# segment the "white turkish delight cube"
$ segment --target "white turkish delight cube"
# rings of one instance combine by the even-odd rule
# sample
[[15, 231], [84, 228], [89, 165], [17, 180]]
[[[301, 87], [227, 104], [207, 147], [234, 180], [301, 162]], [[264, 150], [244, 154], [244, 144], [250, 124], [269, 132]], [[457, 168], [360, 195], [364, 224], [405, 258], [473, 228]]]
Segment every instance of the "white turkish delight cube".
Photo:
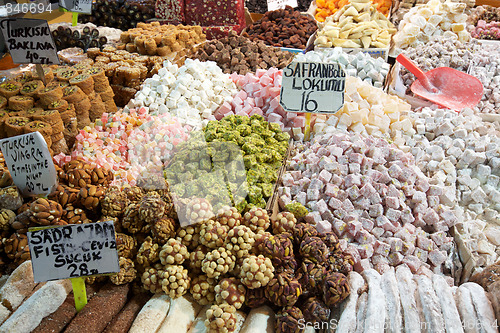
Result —
[[320, 196], [320, 191], [317, 189], [308, 189], [307, 192], [307, 200], [318, 200]]
[[400, 195], [400, 191], [395, 184], [390, 184], [387, 188], [387, 192], [386, 196], [389, 197], [394, 197], [398, 198]]
[[403, 242], [400, 238], [394, 237], [392, 237], [387, 239], [387, 243], [388, 243], [390, 247], [392, 252], [401, 252], [403, 249]]
[[282, 176], [282, 181], [283, 185], [289, 187], [293, 186], [295, 181], [292, 176], [292, 175], [288, 173], [284, 173]]
[[352, 174], [357, 174], [361, 173], [361, 165], [357, 163], [350, 163], [348, 164], [349, 172]]
[[412, 197], [411, 202], [414, 204], [419, 204], [425, 202], [427, 202], [427, 198], [425, 193], [420, 191], [415, 191], [415, 192]]
[[399, 203], [399, 199], [396, 197], [390, 196], [386, 196], [384, 199], [385, 205], [389, 208], [394, 209], [398, 209], [400, 205]]
[[404, 257], [401, 253], [397, 252], [391, 252], [388, 257], [389, 264], [392, 266], [396, 266], [402, 263], [404, 258]]
[[332, 176], [332, 174], [326, 170], [322, 170], [319, 174], [318, 178], [320, 178], [318, 179], [324, 183], [328, 183], [331, 180]]
[[366, 198], [371, 198], [369, 197], [376, 193], [376, 191], [371, 183], [366, 183], [366, 184], [362, 186], [359, 192], [360, 194], [361, 195]]
[[342, 209], [338, 209], [334, 210], [334, 216], [338, 218], [343, 220], [348, 214], [345, 210], [341, 208]]
[[414, 252], [416, 248], [414, 244], [410, 242], [403, 242], [403, 244], [402, 251], [401, 251], [404, 256], [414, 254]]
[[306, 223], [315, 224], [322, 220], [321, 217], [320, 213], [315, 211], [316, 212], [309, 212], [304, 218], [304, 219]]
[[357, 208], [364, 210], [368, 210], [371, 203], [369, 199], [367, 198], [362, 197], [354, 201], [354, 206]]
[[360, 244], [373, 244], [375, 240], [375, 237], [366, 230], [362, 229], [360, 231], [355, 238], [356, 241]]
[[438, 196], [428, 196], [427, 199], [428, 206], [432, 208], [437, 208], [440, 203], [440, 200]]
[[370, 197], [370, 203], [374, 205], [376, 204], [380, 204], [382, 202], [381, 195], [380, 197], [379, 193], [376, 193], [371, 196]]
[[320, 214], [322, 214], [327, 211], [329, 210], [328, 207], [327, 203], [322, 199], [320, 199], [319, 201], [318, 199], [316, 206], [316, 210], [320, 212]]
[[316, 224], [316, 230], [321, 234], [328, 233], [326, 232], [331, 232], [332, 228], [332, 224], [327, 221], [321, 221]]
[[308, 191], [309, 189], [313, 190], [317, 190], [321, 191], [323, 189], [324, 185], [324, 184], [321, 180], [317, 178], [313, 178], [310, 183], [308, 187]]
[[375, 189], [380, 196], [383, 197], [387, 196], [388, 186], [382, 183], [375, 183], [374, 186]]
[[433, 242], [439, 247], [441, 247], [447, 240], [446, 234], [444, 231], [441, 231], [437, 232], [430, 234], [430, 236]]
[[351, 200], [355, 200], [359, 198], [360, 197], [360, 193], [359, 189], [357, 185], [355, 185], [350, 187], [346, 190], [346, 191], [348, 195]]
[[303, 205], [306, 205], [307, 197], [306, 193], [304, 192], [299, 192], [294, 198], [294, 200]]
[[429, 251], [427, 251], [418, 247], [416, 247], [413, 253], [413, 255], [417, 257], [417, 258], [423, 262], [427, 262], [428, 259], [428, 255]]
[[392, 223], [396, 222], [400, 219], [401, 215], [401, 213], [399, 210], [395, 210], [395, 209], [390, 208], [386, 210], [385, 215]]
[[332, 222], [335, 219], [332, 212], [329, 210], [326, 211], [322, 213], [321, 214], [322, 219], [328, 221]]
[[381, 204], [373, 204], [375, 205], [370, 205], [369, 210], [369, 215], [374, 218], [376, 218], [382, 216], [383, 212], [384, 212], [383, 207]]
[[281, 208], [284, 209], [286, 205], [290, 204], [292, 202], [290, 197], [286, 196], [287, 195], [283, 195], [279, 197], [279, 199], [278, 203]]
[[401, 187], [405, 196], [408, 197], [412, 197], [416, 191], [416, 190], [413, 185], [407, 184], [406, 184]]
[[388, 172], [389, 176], [394, 177], [392, 178], [397, 178], [401, 175], [402, 171], [402, 169], [399, 165], [395, 164], [394, 164], [389, 167]]
[[428, 253], [428, 260], [432, 265], [437, 266], [438, 266], [445, 262], [447, 257], [446, 252], [445, 252], [438, 250], [434, 250]]
[[371, 232], [374, 226], [374, 224], [373, 220], [366, 218], [359, 218], [359, 220], [361, 223], [364, 229], [368, 231], [369, 232]]
[[344, 180], [344, 178], [336, 174], [334, 174], [330, 182], [331, 183], [336, 185], [340, 185], [339, 186], [343, 184]]

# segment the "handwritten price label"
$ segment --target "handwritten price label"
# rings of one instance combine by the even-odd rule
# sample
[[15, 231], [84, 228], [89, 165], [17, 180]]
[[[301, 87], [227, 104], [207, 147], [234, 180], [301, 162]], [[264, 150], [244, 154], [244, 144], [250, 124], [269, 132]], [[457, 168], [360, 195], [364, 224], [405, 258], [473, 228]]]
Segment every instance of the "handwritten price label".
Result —
[[92, 10], [92, 0], [59, 0], [59, 2], [60, 6], [68, 10], [69, 11], [78, 13], [91, 14]]
[[38, 19], [12, 18], [9, 18], [0, 20], [0, 28], [9, 51], [15, 64], [20, 63], [24, 64], [28, 63], [39, 64], [59, 64], [56, 47], [51, 34], [47, 21]]
[[293, 61], [283, 71], [282, 85], [280, 95], [280, 104], [286, 111], [293, 112], [326, 113], [335, 113], [344, 105], [345, 77], [345, 73], [339, 64], [307, 62], [297, 62]]

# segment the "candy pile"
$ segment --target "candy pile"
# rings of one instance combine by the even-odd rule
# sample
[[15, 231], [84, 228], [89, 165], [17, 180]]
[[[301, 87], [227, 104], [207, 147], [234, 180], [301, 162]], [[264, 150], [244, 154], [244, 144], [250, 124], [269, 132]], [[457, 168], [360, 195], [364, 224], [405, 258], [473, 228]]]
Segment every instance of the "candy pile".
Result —
[[[384, 93], [382, 89], [373, 87], [371, 84], [358, 78], [351, 77], [347, 77], [346, 81], [345, 102], [343, 107], [334, 115], [325, 120], [317, 119], [312, 131], [318, 134], [335, 132], [337, 129], [345, 131], [347, 130], [367, 136], [394, 138], [396, 141], [396, 136], [402, 132], [413, 132], [411, 121], [407, 117], [408, 112], [411, 110], [411, 106], [396, 96]], [[297, 137], [298, 133], [294, 132], [294, 136]]]
[[205, 41], [205, 35], [200, 26], [168, 25], [160, 25], [160, 22], [144, 23], [141, 22], [137, 24], [137, 28], [130, 29], [122, 33], [120, 39], [122, 44], [116, 46], [120, 49], [125, 49], [130, 52], [136, 52], [143, 55], [153, 55], [166, 56], [172, 53], [176, 54], [180, 57], [186, 55], [189, 50], [195, 45]]
[[89, 49], [86, 54], [90, 59], [94, 61], [94, 65], [103, 68], [109, 80], [114, 93], [114, 99], [117, 105], [122, 107], [126, 105], [139, 89], [145, 79], [152, 76], [157, 73], [162, 66], [164, 59], [158, 56], [142, 56], [136, 53], [130, 53], [124, 50], [118, 50], [114, 47], [108, 46], [102, 50], [95, 48]]
[[470, 74], [478, 78], [484, 86], [482, 99], [474, 110], [484, 113], [493, 113], [500, 114], [500, 94], [499, 90], [500, 84], [500, 62], [498, 62], [500, 55], [500, 51], [498, 47], [491, 45], [476, 45], [474, 47], [474, 57], [472, 62], [470, 65]]
[[155, 1], [149, 0], [122, 0], [114, 1], [98, 0], [92, 3], [92, 15], [78, 15], [78, 22], [85, 23], [89, 22], [101, 26], [107, 26], [125, 30], [136, 27], [139, 22], [146, 22], [155, 17]]
[[76, 65], [72, 67], [62, 66], [45, 67], [43, 71], [47, 85], [41, 81], [35, 72], [29, 71], [24, 72], [11, 80], [3, 82], [0, 86], [0, 98], [2, 130], [0, 134], [3, 138], [38, 131], [44, 136], [47, 146], [56, 154], [68, 152], [68, 148], [72, 146], [78, 130], [89, 124], [91, 120], [98, 118], [105, 112], [116, 112], [116, 106], [113, 100], [113, 92], [102, 69], [88, 66], [82, 67]]
[[416, 166], [412, 155], [392, 146], [383, 139], [336, 133], [317, 137], [311, 142], [297, 145], [291, 158], [288, 163], [288, 169], [282, 177], [283, 186], [278, 189], [280, 206], [284, 207], [292, 202], [301, 203], [310, 209], [310, 213], [305, 217], [305, 221], [314, 225], [320, 231], [334, 230], [341, 240], [341, 247], [353, 257], [355, 270], [359, 272], [373, 267], [382, 274], [394, 266], [405, 264], [415, 273], [427, 274], [431, 270], [437, 272], [455, 272], [451, 259], [454, 249], [453, 238], [449, 237], [448, 231], [456, 223], [456, 218], [452, 211], [440, 205], [440, 196], [444, 194], [441, 186], [431, 184], [429, 180]]
[[337, 324], [336, 328], [338, 332], [356, 331], [361, 332], [369, 332], [374, 331], [378, 328], [388, 327], [395, 332], [410, 330], [420, 332], [422, 327], [426, 327], [432, 332], [443, 332], [450, 330], [463, 331], [463, 327], [481, 327], [492, 332], [497, 332], [493, 302], [490, 294], [478, 284], [469, 282], [457, 287], [450, 286], [446, 278], [438, 274], [418, 275], [414, 276], [406, 266], [400, 266], [394, 271], [390, 271], [380, 274], [373, 270], [364, 271], [362, 275], [355, 272], [349, 273], [349, 283], [351, 287], [351, 293], [346, 301], [344, 311], [333, 314], [332, 318]]
[[432, 36], [442, 36], [446, 38], [458, 39], [461, 42], [467, 42], [470, 38], [470, 34], [466, 29], [466, 24], [467, 16], [464, 12], [467, 6], [463, 3], [455, 3], [448, 0], [444, 3], [438, 0], [431, 0], [425, 5], [414, 7], [407, 13], [399, 25], [399, 30], [394, 37], [394, 54], [398, 54], [408, 47], [420, 47], [429, 42]]
[[177, 117], [180, 122], [194, 127], [199, 128], [210, 120], [214, 120], [213, 112], [225, 101], [230, 101], [237, 92], [236, 86], [227, 74], [223, 73], [216, 63], [211, 61], [203, 62], [196, 60], [187, 59], [184, 65], [180, 67], [174, 65], [168, 61], [164, 62], [164, 66], [151, 78], [145, 80], [141, 89], [129, 103], [130, 107], [146, 107], [150, 114], [158, 114], [169, 113]]
[[344, 6], [332, 16], [327, 17], [324, 23], [320, 24], [314, 45], [318, 47], [324, 47], [365, 48], [388, 48], [391, 40], [391, 35], [397, 31], [389, 20], [381, 13], [377, 9], [371, 2], [366, 2], [363, 0], [352, 0], [350, 3]]
[[[268, 10], [268, 4], [266, 0], [245, 0], [245, 7], [248, 8], [249, 12], [252, 13], [256, 13], [265, 14]], [[313, 0], [297, 0], [298, 7], [297, 5], [296, 9], [299, 11], [304, 12], [308, 10], [312, 1]]]
[[381, 58], [374, 58], [366, 53], [360, 52], [356, 54], [348, 54], [342, 51], [341, 47], [336, 47], [332, 49], [317, 49], [304, 54], [298, 54], [295, 58], [296, 61], [310, 61], [319, 62], [338, 63], [344, 68], [346, 75], [359, 78], [369, 83], [378, 88], [382, 88], [386, 77], [391, 66]]
[[[324, 22], [326, 18], [336, 13], [338, 10], [343, 8], [353, 1], [341, 0], [317, 0], [315, 5], [317, 5], [315, 17], [318, 22]], [[392, 1], [386, 0], [372, 0], [379, 12], [380, 12], [386, 16], [388, 16]], [[364, 6], [359, 5], [360, 9]]]
[[287, 6], [286, 8], [268, 12], [258, 21], [248, 26], [242, 36], [247, 37], [254, 41], [261, 40], [269, 45], [281, 47], [304, 49], [310, 36], [317, 30], [317, 25], [315, 20], [311, 17], [307, 15], [302, 15], [299, 11]]
[[500, 229], [496, 223], [500, 218], [500, 194], [499, 190], [500, 168], [500, 153], [498, 149], [500, 142], [498, 131], [493, 124], [484, 122], [469, 109], [464, 109], [460, 114], [450, 110], [425, 108], [418, 112], [411, 115], [416, 133], [412, 136], [403, 136], [410, 151], [415, 158], [417, 166], [430, 178], [430, 183], [442, 189], [440, 200], [441, 204], [453, 207], [459, 221], [457, 228], [464, 238], [467, 246], [477, 258], [479, 267], [491, 264], [498, 260], [497, 250], [500, 243]]
[[76, 137], [76, 144], [70, 155], [58, 155], [53, 158], [60, 166], [74, 159], [81, 159], [91, 165], [99, 166], [114, 173], [115, 177], [115, 184], [129, 183], [135, 185], [140, 174], [145, 170], [161, 168], [164, 162], [169, 160], [171, 152], [176, 145], [188, 138], [189, 128], [181, 125], [176, 119], [168, 114], [153, 116], [149, 115], [145, 109], [132, 109], [127, 112], [118, 112], [111, 115], [106, 113], [89, 126], [84, 128]]
[[85, 51], [89, 48], [102, 48], [107, 44], [113, 44], [118, 42], [122, 31], [118, 29], [103, 27], [98, 27], [91, 23], [85, 24], [79, 24], [74, 27], [69, 23], [59, 23], [50, 25], [53, 38], [58, 50], [61, 50], [72, 47], [79, 47]]
[[500, 7], [494, 7], [486, 5], [478, 6], [472, 9], [467, 19], [468, 28], [472, 28], [477, 25], [480, 21], [484, 21], [485, 23], [496, 22], [500, 21]]
[[237, 35], [235, 31], [231, 31], [228, 36], [218, 40], [213, 40], [203, 44], [194, 55], [193, 58], [203, 61], [215, 61], [224, 72], [228, 74], [235, 72], [239, 74], [244, 75], [250, 72], [254, 72], [258, 69], [267, 69], [272, 67], [276, 67], [280, 69], [286, 66], [293, 57], [292, 53], [268, 46], [261, 41], [253, 42], [247, 38]]
[[494, 22], [486, 23], [486, 21], [480, 20], [472, 31], [470, 31], [473, 38], [491, 40], [500, 40], [500, 22], [496, 21]]
[[[440, 67], [450, 67], [460, 71], [466, 72], [474, 59], [473, 49], [476, 44], [472, 43], [464, 43], [449, 36], [435, 36], [430, 38], [426, 44], [415, 47], [408, 47], [403, 53], [413, 61], [424, 71]], [[404, 68], [401, 68], [400, 75], [406, 89], [406, 94], [412, 94], [410, 88], [415, 79], [414, 75]]]

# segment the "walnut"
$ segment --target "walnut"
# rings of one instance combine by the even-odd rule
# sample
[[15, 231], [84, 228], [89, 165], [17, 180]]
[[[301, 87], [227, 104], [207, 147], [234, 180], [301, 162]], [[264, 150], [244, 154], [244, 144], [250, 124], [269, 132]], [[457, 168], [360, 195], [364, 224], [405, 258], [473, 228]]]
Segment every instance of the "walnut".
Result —
[[274, 276], [274, 268], [270, 259], [265, 257], [262, 255], [257, 256], [253, 255], [249, 255], [248, 257], [244, 259], [241, 269], [240, 277], [242, 282], [247, 288], [252, 289], [258, 288], [266, 286], [269, 282]]
[[210, 278], [205, 275], [197, 275], [191, 282], [190, 292], [195, 300], [201, 305], [205, 305], [212, 304], [215, 300], [215, 289], [216, 279]]
[[127, 197], [128, 201], [135, 203], [140, 201], [144, 195], [144, 192], [140, 187], [136, 186], [127, 186], [122, 189], [122, 191]]
[[9, 210], [15, 211], [23, 205], [23, 200], [21, 195], [16, 186], [8, 186], [10, 187], [1, 188], [0, 191], [0, 208], [7, 209], [11, 209]]
[[160, 261], [163, 265], [172, 264], [176, 264], [180, 265], [184, 263], [184, 261], [190, 257], [187, 247], [185, 245], [173, 238], [172, 238], [167, 241], [167, 243], [163, 245], [159, 254]]
[[282, 272], [274, 275], [274, 276], [267, 285], [265, 291], [266, 298], [270, 300], [274, 304], [281, 307], [290, 306], [294, 305], [297, 301], [299, 297], [302, 293], [302, 287], [298, 280], [294, 277], [293, 273], [286, 272]]
[[8, 169], [9, 168], [3, 167], [5, 166], [0, 166], [0, 186], [1, 188], [5, 187], [10, 186], [13, 184], [13, 180]]
[[122, 221], [122, 227], [126, 229], [129, 233], [135, 234], [141, 232], [145, 232], [149, 231], [149, 225], [145, 223], [142, 219], [139, 218], [139, 203], [130, 203], [124, 211], [124, 215]]
[[164, 216], [165, 212], [165, 208], [166, 204], [161, 198], [159, 194], [155, 192], [149, 192], [143, 196], [141, 200], [138, 205], [139, 205], [138, 209], [139, 217], [146, 223], [151, 225], [160, 218]]
[[134, 267], [134, 263], [131, 259], [123, 258], [125, 257], [120, 257], [119, 262], [120, 268], [120, 272], [117, 273], [110, 276], [110, 281], [114, 284], [119, 285], [129, 283], [133, 281], [136, 278], [137, 272]]
[[235, 263], [236, 259], [234, 255], [222, 247], [218, 248], [207, 253], [202, 263], [202, 270], [208, 277], [215, 278], [225, 274], [234, 268]]
[[159, 260], [159, 248], [158, 244], [154, 243], [152, 239], [149, 235], [144, 241], [138, 251], [136, 258], [137, 263], [145, 267], [149, 266]]
[[132, 258], [134, 254], [136, 247], [136, 242], [135, 238], [125, 234], [121, 233], [116, 233], [116, 242], [118, 255], [121, 257], [128, 258]]
[[269, 216], [266, 210], [258, 207], [252, 207], [249, 211], [245, 213], [243, 220], [243, 224], [249, 227], [252, 231], [257, 232], [259, 229], [264, 231], [268, 229], [270, 225], [270, 221]]
[[188, 275], [187, 269], [180, 265], [167, 265], [163, 274], [162, 287], [163, 291], [172, 298], [174, 299], [183, 295], [189, 290], [190, 284], [190, 279]]
[[212, 305], [206, 312], [206, 316], [205, 325], [208, 329], [207, 331], [210, 333], [229, 333], [234, 331], [236, 327], [237, 320], [236, 313], [236, 308], [230, 305], [226, 304], [219, 305]]
[[0, 209], [0, 230], [7, 231], [10, 229], [11, 225], [14, 221], [17, 214], [13, 211], [8, 209]]
[[115, 217], [120, 217], [124, 214], [125, 209], [128, 205], [129, 201], [126, 193], [115, 187], [111, 187], [106, 191], [104, 196], [101, 199], [101, 210], [103, 215]]
[[243, 305], [245, 301], [246, 287], [237, 279], [233, 277], [231, 278], [227, 278], [221, 279], [215, 288], [215, 299], [217, 304], [221, 304], [226, 303], [233, 306], [237, 309], [240, 309]]
[[58, 203], [54, 201], [45, 199], [43, 198], [39, 198], [33, 202], [30, 206], [30, 211], [31, 213], [30, 220], [35, 223], [42, 225], [52, 225], [56, 224], [59, 219], [61, 219], [63, 212], [62, 206]]
[[176, 233], [177, 225], [174, 219], [164, 216], [155, 222], [151, 227], [152, 236], [154, 241], [160, 245], [165, 244], [170, 238], [175, 237]]

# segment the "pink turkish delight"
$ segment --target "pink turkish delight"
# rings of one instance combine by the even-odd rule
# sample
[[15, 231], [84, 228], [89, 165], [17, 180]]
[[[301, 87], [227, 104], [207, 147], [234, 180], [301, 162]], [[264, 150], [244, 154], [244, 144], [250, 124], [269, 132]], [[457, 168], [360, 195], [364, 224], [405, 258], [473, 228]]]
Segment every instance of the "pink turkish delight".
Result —
[[358, 250], [362, 259], [372, 258], [374, 252], [372, 244], [363, 244], [358, 246]]
[[434, 266], [438, 266], [445, 262], [447, 257], [446, 253], [442, 251], [438, 250], [434, 250], [428, 253], [428, 259]]

